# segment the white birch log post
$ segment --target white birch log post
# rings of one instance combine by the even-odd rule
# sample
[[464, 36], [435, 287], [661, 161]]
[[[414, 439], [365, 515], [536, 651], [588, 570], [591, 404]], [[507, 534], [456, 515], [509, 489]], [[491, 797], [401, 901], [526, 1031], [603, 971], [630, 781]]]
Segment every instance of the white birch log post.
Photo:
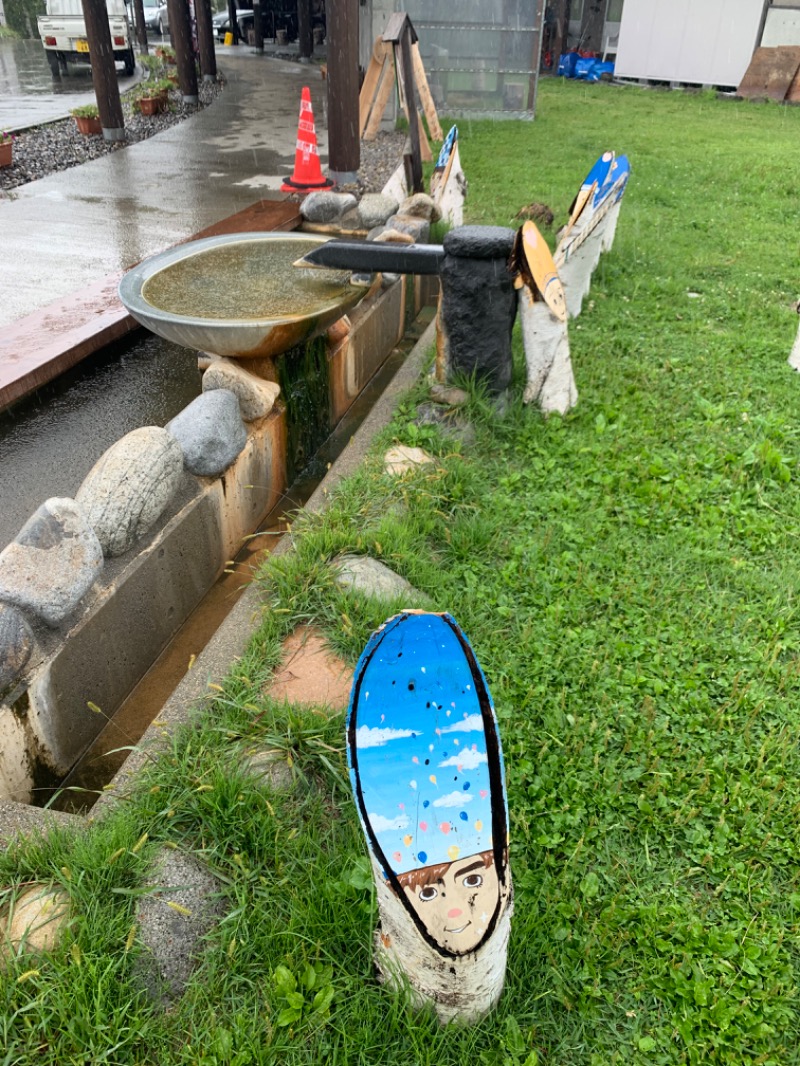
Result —
[[574, 248], [561, 263], [558, 248], [555, 257], [566, 298], [568, 314], [570, 318], [577, 318], [581, 311], [583, 300], [589, 294], [593, 274], [603, 250], [603, 236], [608, 215], [606, 215], [596, 225], [585, 239]]
[[508, 823], [502, 755], [496, 719], [486, 683], [469, 642], [450, 615], [408, 610], [388, 620], [370, 639], [356, 669], [347, 724], [348, 756], [353, 793], [370, 854], [380, 918], [375, 940], [375, 959], [380, 981], [418, 1007], [431, 1007], [442, 1023], [474, 1024], [496, 1005], [503, 989], [512, 911], [512, 886], [508, 860]]
[[527, 371], [527, 382], [523, 395], [523, 403], [537, 402], [542, 412], [546, 415], [554, 412], [564, 415], [577, 403], [578, 395], [571, 363], [567, 322], [561, 322], [552, 314], [545, 303], [535, 300], [528, 286], [523, 286], [518, 293], [518, 311], [520, 318]]
[[788, 359], [788, 364], [794, 369], [800, 371], [800, 325], [795, 340]]

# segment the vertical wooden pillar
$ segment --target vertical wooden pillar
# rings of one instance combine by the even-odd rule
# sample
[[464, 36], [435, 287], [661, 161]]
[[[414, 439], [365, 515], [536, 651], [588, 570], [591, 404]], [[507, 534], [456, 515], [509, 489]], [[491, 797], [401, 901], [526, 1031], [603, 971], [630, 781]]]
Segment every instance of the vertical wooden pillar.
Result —
[[313, 52], [312, 18], [311, 5], [311, 0], [297, 0], [298, 36], [299, 55], [301, 62], [309, 60]]
[[125, 139], [124, 119], [120, 98], [108, 14], [104, 0], [82, 0], [82, 4], [87, 33], [93, 83], [105, 141], [117, 141]]
[[356, 180], [360, 162], [359, 117], [358, 24], [358, 0], [328, 0], [327, 10], [328, 72], [327, 76], [328, 108], [329, 170], [334, 181], [340, 184], [352, 183]]
[[200, 67], [202, 75], [204, 81], [215, 81], [217, 73], [217, 69], [214, 42], [211, 5], [210, 0], [195, 0], [195, 10], [197, 25], [198, 46], [200, 55]]
[[171, 35], [175, 49], [178, 78], [184, 102], [197, 104], [198, 100], [198, 90], [197, 73], [192, 45], [191, 22], [187, 0], [168, 0], [168, 9]]
[[233, 37], [233, 43], [234, 45], [238, 44], [240, 37], [238, 24], [236, 16], [237, 5], [235, 0], [227, 0], [227, 8], [229, 19], [229, 29]]
[[411, 186], [413, 193], [423, 192], [423, 183], [419, 127], [417, 119], [417, 110], [411, 46], [411, 35], [410, 26], [407, 20], [400, 39], [401, 62], [401, 74], [403, 81], [403, 88], [409, 121], [409, 133], [411, 145]]
[[536, 102], [539, 74], [541, 67], [541, 55], [545, 8], [545, 0], [537, 0], [535, 19], [535, 34], [533, 39], [531, 60], [532, 66], [532, 71], [529, 81], [527, 108], [535, 115]]
[[137, 40], [142, 54], [148, 54], [149, 50], [148, 46], [147, 31], [145, 23], [143, 0], [133, 0], [133, 7]]
[[256, 51], [263, 54], [264, 35], [263, 30], [263, 9], [261, 0], [253, 0], [254, 22], [254, 39], [253, 44]]

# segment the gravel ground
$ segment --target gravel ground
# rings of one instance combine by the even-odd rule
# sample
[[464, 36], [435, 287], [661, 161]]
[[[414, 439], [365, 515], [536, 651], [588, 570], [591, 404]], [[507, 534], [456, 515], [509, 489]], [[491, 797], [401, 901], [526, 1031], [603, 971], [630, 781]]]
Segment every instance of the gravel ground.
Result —
[[[131, 103], [122, 96], [127, 142], [105, 142], [101, 135], [87, 137], [79, 133], [72, 117], [15, 134], [12, 166], [0, 169], [0, 198], [11, 196], [14, 188], [56, 172], [68, 169], [111, 152], [125, 150], [126, 145], [143, 140], [191, 116], [197, 108], [184, 104], [179, 90], [170, 93], [170, 110], [154, 117], [144, 117], [132, 110]], [[380, 133], [374, 142], [362, 144], [358, 188], [362, 192], [380, 191], [402, 158], [404, 134]], [[224, 87], [222, 82], [212, 83], [201, 82], [199, 86], [200, 108], [210, 106]]]

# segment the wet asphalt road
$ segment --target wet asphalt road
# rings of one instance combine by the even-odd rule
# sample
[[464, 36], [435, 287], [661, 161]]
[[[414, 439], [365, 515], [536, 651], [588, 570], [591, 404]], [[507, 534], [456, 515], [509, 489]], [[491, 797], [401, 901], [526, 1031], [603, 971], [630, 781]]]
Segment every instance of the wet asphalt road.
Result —
[[[67, 116], [70, 110], [94, 100], [91, 71], [88, 66], [70, 65], [68, 76], [54, 79], [51, 74], [41, 42], [37, 40], [12, 40], [0, 39], [0, 130], [13, 131], [57, 120]], [[131, 77], [119, 76], [120, 91], [125, 91], [137, 82], [138, 72]]]

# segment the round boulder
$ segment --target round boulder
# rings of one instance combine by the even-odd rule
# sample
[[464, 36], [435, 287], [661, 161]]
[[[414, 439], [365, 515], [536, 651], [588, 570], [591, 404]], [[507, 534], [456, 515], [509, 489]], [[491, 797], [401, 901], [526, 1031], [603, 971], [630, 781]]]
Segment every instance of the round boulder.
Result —
[[186, 469], [198, 476], [215, 477], [220, 475], [230, 466], [245, 447], [247, 439], [247, 432], [241, 416], [239, 402], [235, 394], [228, 389], [216, 389], [200, 395], [164, 427], [180, 443]]
[[0, 695], [7, 691], [20, 675], [29, 661], [35, 642], [31, 631], [23, 615], [13, 607], [0, 604]]
[[333, 222], [340, 218], [345, 212], [355, 207], [357, 202], [354, 195], [325, 191], [316, 191], [306, 196], [300, 207], [302, 217], [307, 221], [318, 224], [323, 224]]
[[161, 515], [177, 491], [182, 476], [183, 454], [180, 445], [167, 431], [159, 427], [142, 427], [124, 436], [101, 457], [84, 480], [76, 496], [76, 502], [81, 506], [101, 545], [105, 556], [116, 557], [127, 551], [145, 534]]
[[0, 554], [0, 601], [31, 611], [49, 625], [56, 627], [72, 612], [98, 576], [103, 566], [103, 552], [97, 537], [75, 501], [68, 498], [50, 498], [34, 513], [14, 540]]
[[442, 218], [441, 210], [431, 197], [424, 193], [417, 193], [408, 197], [399, 208], [399, 213], [423, 219], [429, 222], [437, 222]]
[[380, 194], [370, 193], [363, 196], [358, 206], [358, 212], [362, 227], [369, 230], [381, 225], [398, 210], [398, 203], [394, 198]]
[[262, 379], [236, 364], [222, 359], [211, 362], [203, 376], [202, 389], [204, 393], [219, 389], [227, 389], [236, 395], [239, 401], [241, 416], [247, 423], [266, 417], [271, 411], [281, 390], [277, 383]]
[[48, 951], [55, 947], [62, 931], [69, 918], [69, 897], [64, 890], [56, 887], [39, 884], [27, 888], [19, 894], [8, 908], [0, 923], [5, 942], [2, 946], [6, 957], [17, 952], [20, 947], [27, 951]]

